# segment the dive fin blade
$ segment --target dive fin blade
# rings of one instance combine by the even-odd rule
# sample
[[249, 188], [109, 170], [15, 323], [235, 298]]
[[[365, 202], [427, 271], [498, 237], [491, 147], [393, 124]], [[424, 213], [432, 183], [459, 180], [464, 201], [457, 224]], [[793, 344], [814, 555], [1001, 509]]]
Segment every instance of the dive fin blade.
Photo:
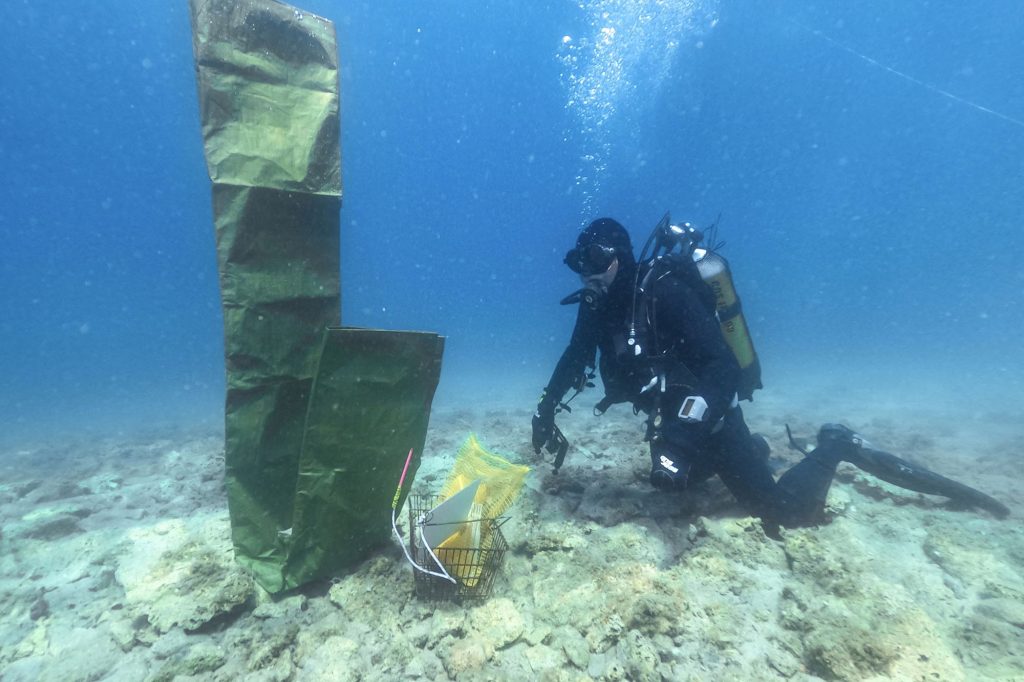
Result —
[[984, 509], [1000, 519], [1006, 518], [1010, 513], [1007, 507], [989, 495], [889, 453], [869, 448], [860, 448], [857, 458], [849, 460], [859, 468], [882, 480], [906, 489], [921, 493], [942, 496], [965, 505]]

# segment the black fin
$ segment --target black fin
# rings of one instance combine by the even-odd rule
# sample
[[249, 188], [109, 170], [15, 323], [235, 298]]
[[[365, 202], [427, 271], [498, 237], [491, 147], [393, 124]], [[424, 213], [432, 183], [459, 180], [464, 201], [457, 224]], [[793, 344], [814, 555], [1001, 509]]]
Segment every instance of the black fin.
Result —
[[969, 506], [985, 509], [998, 518], [1006, 518], [1010, 513], [1007, 507], [990, 496], [966, 485], [945, 477], [921, 466], [912, 463], [889, 453], [868, 448], [860, 448], [855, 457], [846, 459], [861, 469], [880, 479], [909, 490], [926, 494], [939, 495]]

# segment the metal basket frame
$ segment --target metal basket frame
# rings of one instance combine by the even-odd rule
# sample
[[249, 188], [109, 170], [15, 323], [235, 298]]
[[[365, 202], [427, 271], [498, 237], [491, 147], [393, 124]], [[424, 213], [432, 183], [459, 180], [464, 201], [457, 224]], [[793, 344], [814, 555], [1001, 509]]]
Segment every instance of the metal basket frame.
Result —
[[[414, 594], [418, 597], [430, 600], [443, 600], [454, 601], [486, 599], [490, 594], [498, 570], [504, 558], [508, 545], [500, 527], [508, 518], [501, 517], [490, 519], [480, 519], [480, 523], [488, 524], [488, 531], [494, 535], [489, 548], [443, 549], [438, 552], [446, 569], [457, 582], [453, 583], [441, 577], [414, 570]], [[409, 495], [407, 504], [409, 517], [409, 542], [411, 556], [416, 563], [433, 571], [437, 570], [436, 563], [427, 548], [423, 546], [419, 536], [417, 520], [443, 500], [440, 496], [424, 495]], [[468, 584], [458, 576], [465, 573], [467, 569], [479, 569], [479, 575], [474, 584]]]

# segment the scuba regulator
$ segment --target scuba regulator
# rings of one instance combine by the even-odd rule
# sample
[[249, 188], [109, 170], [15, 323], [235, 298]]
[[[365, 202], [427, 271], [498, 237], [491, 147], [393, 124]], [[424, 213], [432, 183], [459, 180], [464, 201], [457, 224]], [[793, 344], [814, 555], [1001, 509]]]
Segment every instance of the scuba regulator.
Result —
[[618, 270], [616, 263], [617, 254], [614, 247], [598, 243], [592, 243], [582, 246], [578, 246], [568, 251], [563, 261], [568, 267], [584, 279], [585, 286], [561, 300], [560, 305], [582, 303], [594, 311], [600, 306]]

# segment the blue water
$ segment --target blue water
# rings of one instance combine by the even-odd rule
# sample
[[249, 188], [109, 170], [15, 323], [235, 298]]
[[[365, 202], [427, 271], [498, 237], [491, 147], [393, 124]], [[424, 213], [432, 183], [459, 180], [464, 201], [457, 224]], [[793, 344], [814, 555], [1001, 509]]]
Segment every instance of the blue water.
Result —
[[[1021, 403], [1024, 287], [1024, 80], [1024, 12], [1011, 0], [971, 0], [959, 3], [644, 2], [633, 0], [438, 2], [309, 0], [302, 7], [336, 21], [341, 46], [344, 201], [342, 212], [343, 320], [346, 324], [441, 331], [450, 338], [438, 401], [446, 405], [509, 404], [529, 408], [568, 338], [574, 313], [556, 303], [577, 284], [560, 259], [583, 224], [603, 214], [618, 218], [640, 243], [664, 212], [705, 225], [717, 217], [765, 370], [766, 390], [834, 376], [862, 390], [897, 390], [924, 401], [962, 400], [972, 408]], [[11, 0], [0, 25], [0, 409], [4, 441], [33, 439], [64, 431], [128, 431], [155, 424], [218, 423], [223, 391], [222, 332], [209, 191], [199, 129], [187, 2]]]

